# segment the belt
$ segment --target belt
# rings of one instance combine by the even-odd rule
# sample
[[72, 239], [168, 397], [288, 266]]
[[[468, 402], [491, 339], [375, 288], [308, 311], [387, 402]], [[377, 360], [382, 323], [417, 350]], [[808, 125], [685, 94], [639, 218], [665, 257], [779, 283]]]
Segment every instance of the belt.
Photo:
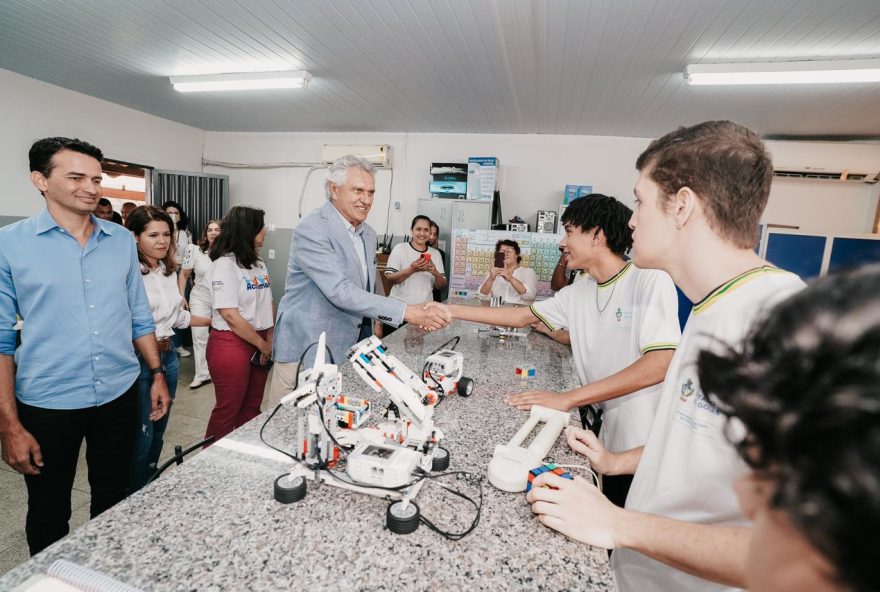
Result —
[[158, 352], [161, 353], [168, 352], [172, 351], [173, 347], [172, 343], [171, 338], [166, 338], [157, 340], [158, 348]]

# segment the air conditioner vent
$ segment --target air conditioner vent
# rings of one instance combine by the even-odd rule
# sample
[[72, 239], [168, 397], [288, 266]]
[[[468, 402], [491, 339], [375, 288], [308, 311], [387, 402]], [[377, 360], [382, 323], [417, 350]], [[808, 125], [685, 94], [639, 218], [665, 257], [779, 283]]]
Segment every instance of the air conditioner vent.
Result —
[[880, 177], [880, 173], [872, 173], [841, 171], [803, 170], [783, 169], [775, 169], [774, 176], [778, 177], [798, 179], [813, 181], [829, 181], [855, 183], [864, 183], [873, 184], [877, 183]]

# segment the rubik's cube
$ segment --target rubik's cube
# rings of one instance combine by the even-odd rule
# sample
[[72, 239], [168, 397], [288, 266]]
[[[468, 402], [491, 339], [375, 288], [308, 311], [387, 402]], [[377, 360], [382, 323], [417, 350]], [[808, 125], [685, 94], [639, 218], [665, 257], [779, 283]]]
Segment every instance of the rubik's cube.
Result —
[[[526, 492], [530, 491], [534, 479], [541, 474], [546, 472], [550, 472], [560, 476], [565, 479], [574, 480], [571, 474], [553, 463], [545, 463], [529, 472]], [[553, 489], [558, 489], [558, 488], [550, 486], [544, 486]]]
[[522, 367], [516, 367], [515, 373], [522, 378], [534, 378], [536, 374], [535, 368], [532, 366], [526, 366]]

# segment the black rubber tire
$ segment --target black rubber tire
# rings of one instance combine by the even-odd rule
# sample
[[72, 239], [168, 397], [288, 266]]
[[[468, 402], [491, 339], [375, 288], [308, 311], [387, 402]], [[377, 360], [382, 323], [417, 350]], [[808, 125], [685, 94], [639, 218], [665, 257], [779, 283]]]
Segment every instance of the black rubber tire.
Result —
[[459, 395], [462, 396], [467, 397], [471, 395], [474, 387], [474, 383], [472, 379], [464, 377], [462, 377], [459, 381], [457, 389]]
[[388, 507], [386, 514], [386, 524], [389, 530], [397, 534], [408, 534], [415, 531], [418, 527], [420, 522], [420, 511], [416, 503], [410, 502], [404, 514], [401, 511], [402, 501], [393, 501]]
[[292, 503], [300, 500], [304, 498], [307, 490], [306, 479], [302, 476], [298, 476], [293, 479], [292, 483], [288, 483], [289, 474], [285, 474], [278, 477], [274, 483], [274, 499], [278, 502], [284, 504]]
[[450, 466], [450, 455], [447, 449], [438, 446], [437, 453], [433, 458], [431, 470], [434, 472], [439, 471], [445, 471]]

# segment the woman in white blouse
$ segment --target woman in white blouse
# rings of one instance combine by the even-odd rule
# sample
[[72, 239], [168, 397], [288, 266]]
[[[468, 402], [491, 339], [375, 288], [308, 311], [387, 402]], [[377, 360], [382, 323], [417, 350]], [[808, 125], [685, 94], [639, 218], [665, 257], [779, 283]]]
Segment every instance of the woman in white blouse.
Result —
[[[137, 246], [143, 282], [156, 327], [155, 333], [171, 399], [175, 398], [179, 366], [178, 356], [172, 345], [173, 330], [190, 326], [208, 326], [211, 320], [206, 316], [191, 316], [178, 292], [173, 247], [173, 221], [164, 211], [153, 206], [141, 206], [132, 211], [127, 220], [127, 227], [133, 233]], [[162, 450], [164, 435], [170, 412], [156, 422], [150, 420], [152, 375], [149, 366], [141, 359], [141, 370], [138, 380], [139, 423], [131, 472], [131, 487], [133, 491], [142, 487], [155, 470]]]
[[503, 253], [504, 259], [503, 267], [493, 266], [488, 276], [479, 289], [478, 293], [481, 298], [501, 297], [503, 303], [529, 305], [535, 301], [537, 286], [537, 275], [533, 269], [520, 266], [521, 259], [519, 246], [516, 241], [504, 239], [496, 242], [495, 253]]
[[237, 428], [259, 415], [270, 363], [274, 331], [274, 311], [268, 271], [258, 253], [266, 234], [263, 210], [237, 205], [228, 211], [221, 221], [222, 230], [209, 251], [212, 263], [209, 279], [212, 296], [212, 330], [209, 335], [206, 351], [206, 356], [214, 386], [216, 401], [206, 429], [206, 437], [222, 438]]
[[[209, 249], [220, 232], [220, 225], [218, 220], [209, 220], [198, 243], [188, 245], [178, 277], [178, 285], [180, 296], [184, 297], [187, 282], [192, 275], [193, 285], [189, 297], [189, 309], [192, 314], [210, 317], [212, 308], [211, 293], [207, 278], [212, 263], [208, 253]], [[192, 327], [193, 350], [195, 363], [195, 374], [189, 388], [194, 389], [211, 382], [205, 354], [209, 331], [208, 327]]]

